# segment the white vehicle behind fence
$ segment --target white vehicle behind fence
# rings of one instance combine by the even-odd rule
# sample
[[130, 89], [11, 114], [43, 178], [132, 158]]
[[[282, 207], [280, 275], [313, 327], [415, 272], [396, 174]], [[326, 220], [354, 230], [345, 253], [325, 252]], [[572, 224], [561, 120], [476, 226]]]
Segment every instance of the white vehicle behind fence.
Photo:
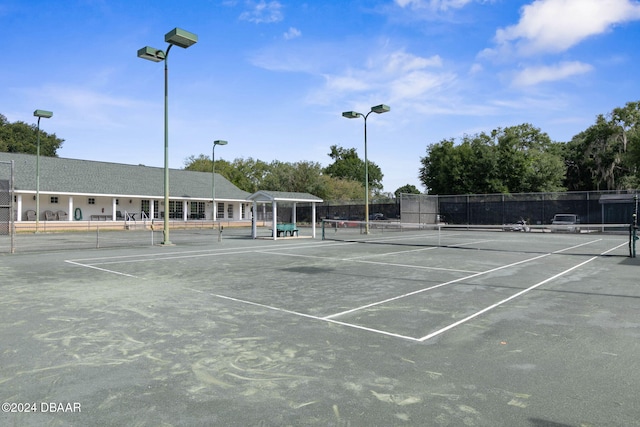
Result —
[[574, 214], [556, 214], [553, 218], [551, 224], [551, 232], [557, 232], [580, 233], [580, 226], [579, 228], [580, 221], [578, 216]]

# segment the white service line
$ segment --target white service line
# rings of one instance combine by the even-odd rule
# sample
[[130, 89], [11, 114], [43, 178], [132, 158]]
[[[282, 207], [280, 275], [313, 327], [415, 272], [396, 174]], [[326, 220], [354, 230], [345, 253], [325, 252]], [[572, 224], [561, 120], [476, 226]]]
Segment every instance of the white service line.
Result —
[[120, 272], [97, 267], [92, 265], [84, 264], [68, 260], [65, 260], [66, 263], [72, 264], [78, 266], [84, 267], [101, 271], [114, 274], [120, 275], [128, 277], [137, 278], [137, 276]]
[[419, 341], [414, 337], [412, 337], [381, 330], [366, 327], [359, 325], [333, 320], [294, 311], [268, 305], [245, 300], [218, 294], [209, 293], [199, 290], [185, 287], [184, 289], [190, 290], [194, 292], [206, 294], [218, 298], [259, 307], [271, 310], [285, 313], [307, 318], [341, 325], [370, 332], [414, 341]]
[[337, 317], [357, 311], [379, 305], [428, 291], [459, 282], [483, 275], [521, 264], [536, 260], [545, 257], [556, 254], [588, 244], [594, 243], [602, 239], [598, 239], [550, 253], [540, 255], [513, 263], [498, 267], [485, 271], [476, 273], [426, 288], [421, 289], [405, 294], [397, 296], [380, 301], [372, 303], [352, 309], [342, 312], [323, 317], [329, 319]]
[[[363, 263], [386, 266], [408, 268], [406, 269], [431, 270], [464, 273], [478, 273], [477, 271], [463, 270], [440, 267], [417, 266], [415, 265], [391, 263], [378, 261], [371, 261], [359, 259], [363, 257], [349, 258], [342, 258], [327, 256], [307, 255], [276, 252], [258, 251], [260, 253], [291, 257], [309, 258], [340, 262]], [[406, 252], [413, 252], [411, 250]], [[395, 252], [391, 254], [398, 254]]]
[[[310, 319], [328, 322], [352, 328], [416, 342], [423, 342], [458, 326], [486, 312], [520, 296], [540, 286], [574, 270], [600, 257], [595, 256], [585, 261], [532, 286], [465, 318], [437, 331], [420, 338], [413, 337], [336, 320], [332, 318], [364, 308], [423, 292], [427, 290], [436, 288], [499, 270], [545, 257], [601, 240], [599, 239], [593, 241], [545, 254], [468, 276], [464, 278], [454, 280], [428, 288], [416, 291], [383, 301], [333, 315], [322, 317], [307, 314], [232, 297], [207, 292], [191, 288], [184, 287], [184, 289], [228, 300], [294, 315]], [[605, 251], [599, 256], [604, 255], [626, 244], [625, 243]]]
[[[422, 342], [441, 334], [464, 323], [501, 305], [535, 289], [544, 284], [549, 282], [589, 263], [603, 255], [604, 255], [627, 244], [623, 243], [602, 253], [559, 273], [517, 293], [469, 316], [443, 328], [418, 339], [418, 341]], [[554, 252], [555, 253], [563, 252], [569, 248]], [[582, 245], [578, 245], [574, 247], [584, 246]]]
[[429, 287], [421, 289], [372, 303], [358, 307], [349, 310], [323, 317], [323, 319], [330, 319], [354, 312], [390, 302], [411, 296], [431, 290], [476, 277], [487, 274], [507, 268], [539, 259], [550, 255], [552, 254], [545, 254], [530, 258], [513, 263], [463, 277]]

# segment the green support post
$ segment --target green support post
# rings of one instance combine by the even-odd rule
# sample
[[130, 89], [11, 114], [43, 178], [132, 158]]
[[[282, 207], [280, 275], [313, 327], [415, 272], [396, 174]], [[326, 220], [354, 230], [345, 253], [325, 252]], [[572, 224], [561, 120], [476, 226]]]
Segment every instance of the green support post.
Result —
[[638, 221], [637, 223], [638, 215], [638, 197], [637, 195], [634, 196], [635, 210], [633, 216], [633, 220], [629, 228], [630, 235], [629, 238], [629, 243], [630, 257], [635, 258], [636, 256], [636, 241], [639, 239], [638, 234]]

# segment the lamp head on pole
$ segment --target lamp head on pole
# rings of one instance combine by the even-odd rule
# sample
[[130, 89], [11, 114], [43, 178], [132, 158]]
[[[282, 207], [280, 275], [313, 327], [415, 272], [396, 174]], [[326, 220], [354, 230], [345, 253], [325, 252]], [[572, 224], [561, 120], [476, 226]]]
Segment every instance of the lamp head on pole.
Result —
[[378, 105], [371, 108], [371, 111], [376, 113], [379, 114], [385, 113], [390, 111], [390, 107], [388, 105], [382, 104], [380, 105]]
[[194, 34], [179, 28], [175, 28], [171, 31], [165, 35], [165, 42], [184, 48], [187, 48], [194, 44], [198, 42], [198, 35]]
[[228, 141], [224, 140], [215, 140], [213, 143], [214, 146], [219, 145], [227, 145], [228, 143]]
[[357, 118], [363, 115], [354, 111], [346, 111], [348, 112], [343, 112], [342, 115], [343, 117], [351, 119]]
[[44, 118], [51, 118], [53, 114], [51, 111], [41, 110], [37, 109], [39, 110], [35, 110], [33, 114], [35, 117]]
[[166, 55], [164, 51], [149, 46], [145, 46], [145, 47], [138, 50], [137, 55], [140, 58], [149, 60], [155, 62], [160, 62], [164, 60]]

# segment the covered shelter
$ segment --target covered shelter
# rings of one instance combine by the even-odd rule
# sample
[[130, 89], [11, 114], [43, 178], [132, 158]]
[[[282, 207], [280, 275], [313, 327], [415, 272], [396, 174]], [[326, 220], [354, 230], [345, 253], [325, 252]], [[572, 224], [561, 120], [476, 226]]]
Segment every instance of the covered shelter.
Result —
[[[278, 214], [277, 216], [278, 204], [292, 203], [291, 223], [295, 224], [297, 219], [296, 216], [296, 208], [298, 203], [311, 203], [312, 211], [311, 215], [312, 237], [316, 238], [316, 204], [324, 201], [320, 198], [308, 193], [272, 191], [261, 190], [249, 196], [247, 199], [253, 202], [253, 218], [257, 218], [255, 214], [257, 212], [258, 204], [266, 205], [271, 204], [272, 214], [272, 220], [273, 240], [277, 240], [277, 234], [276, 229]], [[252, 224], [252, 236], [255, 240], [257, 236], [257, 227], [255, 219]]]

